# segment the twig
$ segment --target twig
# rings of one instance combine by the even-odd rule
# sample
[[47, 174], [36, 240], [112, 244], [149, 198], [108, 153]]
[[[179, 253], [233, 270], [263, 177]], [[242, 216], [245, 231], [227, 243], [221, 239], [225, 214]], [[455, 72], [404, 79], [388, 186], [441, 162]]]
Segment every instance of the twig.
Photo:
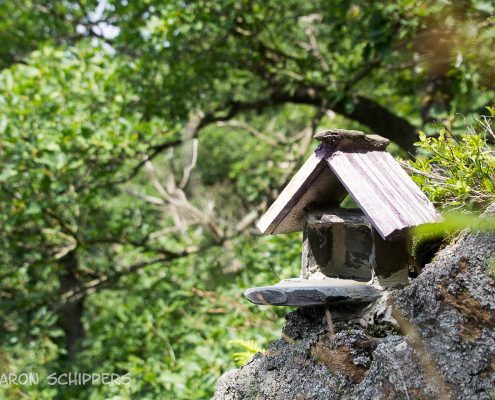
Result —
[[398, 373], [401, 382], [403, 387], [403, 390], [407, 400], [411, 400], [410, 399], [407, 388], [402, 371], [400, 367], [396, 361], [386, 353], [384, 352], [382, 353], [385, 357], [393, 366]]
[[308, 39], [309, 43], [309, 49], [313, 55], [320, 64], [321, 67], [324, 72], [328, 73], [330, 70], [329, 66], [319, 49], [315, 33], [314, 23], [322, 21], [322, 16], [318, 14], [311, 14], [300, 17], [300, 21], [306, 25], [304, 32]]
[[421, 335], [415, 326], [392, 304], [392, 316], [398, 323], [401, 331], [404, 336], [406, 341], [415, 351], [419, 358], [420, 363], [424, 369], [426, 378], [429, 382], [436, 390], [438, 394], [438, 399], [445, 400], [450, 400], [451, 398], [448, 387], [442, 374], [431, 357], [421, 337]]
[[190, 164], [186, 165], [184, 168], [182, 179], [180, 184], [179, 185], [180, 188], [183, 189], [185, 188], [190, 178], [190, 175], [192, 171], [195, 167], [197, 162], [198, 150], [198, 140], [199, 139], [196, 138], [192, 139], [192, 155]]
[[325, 317], [327, 324], [328, 330], [328, 334], [331, 340], [335, 338], [335, 331], [333, 321], [331, 315], [331, 313], [328, 307], [325, 307]]
[[250, 125], [244, 122], [236, 120], [232, 120], [228, 121], [220, 121], [215, 124], [222, 127], [233, 127], [243, 129], [254, 137], [258, 139], [271, 146], [277, 146], [281, 144], [278, 140], [274, 140], [256, 129]]

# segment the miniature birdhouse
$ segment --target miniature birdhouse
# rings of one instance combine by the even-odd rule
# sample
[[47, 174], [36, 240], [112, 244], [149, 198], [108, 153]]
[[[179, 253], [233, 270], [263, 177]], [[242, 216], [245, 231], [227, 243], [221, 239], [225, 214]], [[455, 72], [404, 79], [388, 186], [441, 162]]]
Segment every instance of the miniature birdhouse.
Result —
[[[366, 135], [362, 132], [333, 129], [315, 136], [321, 143], [258, 222], [257, 226], [263, 234], [277, 234], [303, 230], [302, 265], [300, 277], [281, 281], [275, 285], [248, 289], [244, 295], [252, 302], [258, 304], [305, 306], [332, 304], [369, 302], [381, 296], [383, 290], [408, 284], [408, 230], [414, 226], [441, 221], [442, 217], [436, 211], [433, 205], [391, 155], [385, 151], [390, 141], [377, 135]], [[354, 209], [344, 209], [339, 206], [348, 194], [360, 208]]]

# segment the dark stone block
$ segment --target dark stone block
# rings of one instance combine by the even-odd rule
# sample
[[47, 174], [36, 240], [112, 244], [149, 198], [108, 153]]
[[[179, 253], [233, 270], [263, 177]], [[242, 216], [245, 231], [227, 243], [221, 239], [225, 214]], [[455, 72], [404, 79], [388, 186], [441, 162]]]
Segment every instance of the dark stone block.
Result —
[[364, 215], [360, 210], [352, 209], [332, 209], [323, 211], [317, 210], [307, 212], [307, 220], [303, 236], [302, 272], [300, 277], [307, 278], [319, 272], [326, 276], [364, 281], [369, 281], [371, 277], [371, 269], [369, 258], [372, 251], [372, 244], [371, 229]]
[[375, 274], [375, 278], [381, 286], [385, 287], [407, 285], [408, 281], [408, 264], [409, 260], [408, 251], [408, 237], [402, 237], [391, 240], [384, 240], [374, 228], [372, 234], [375, 249], [374, 254], [374, 263], [373, 267]]

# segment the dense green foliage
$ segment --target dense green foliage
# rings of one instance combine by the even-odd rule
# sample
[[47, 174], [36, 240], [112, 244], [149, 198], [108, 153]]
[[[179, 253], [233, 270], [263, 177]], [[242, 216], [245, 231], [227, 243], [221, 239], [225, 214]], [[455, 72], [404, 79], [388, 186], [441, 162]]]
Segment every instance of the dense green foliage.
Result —
[[414, 179], [431, 200], [447, 210], [480, 211], [495, 200], [495, 153], [491, 145], [495, 140], [492, 121], [494, 109], [490, 108], [492, 112], [491, 116], [466, 127], [466, 131], [458, 135], [455, 135], [443, 128], [437, 137], [428, 137], [423, 132], [417, 145], [424, 153], [418, 156], [411, 165], [415, 174]]
[[[391, 138], [396, 153], [413, 152], [418, 127], [430, 134], [445, 124], [453, 136], [423, 138], [421, 147], [430, 158], [418, 158], [414, 166], [423, 172], [418, 181], [435, 201], [456, 207], [467, 202], [485, 203], [493, 193], [493, 157], [482, 135], [457, 136], [465, 123], [455, 113], [468, 117], [485, 112], [485, 106], [493, 103], [494, 86], [492, 49], [495, 39], [493, 5], [484, 1], [286, 1], [210, 0], [199, 2], [177, 1], [19, 1], [0, 4], [0, 331], [0, 373], [34, 371], [41, 377], [38, 385], [0, 385], [1, 398], [72, 399], [208, 399], [220, 374], [235, 366], [239, 345], [254, 342], [261, 348], [278, 334], [287, 310], [252, 306], [241, 295], [246, 287], [269, 284], [299, 273], [300, 234], [262, 238], [253, 225], [312, 149], [311, 135], [328, 126], [365, 129]], [[77, 372], [131, 374], [130, 385], [53, 386], [45, 379], [50, 373]]]

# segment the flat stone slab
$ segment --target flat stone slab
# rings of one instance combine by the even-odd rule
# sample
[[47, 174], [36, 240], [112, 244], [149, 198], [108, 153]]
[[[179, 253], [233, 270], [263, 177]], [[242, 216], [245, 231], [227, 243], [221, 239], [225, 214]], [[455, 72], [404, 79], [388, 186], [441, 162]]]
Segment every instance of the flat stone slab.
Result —
[[257, 287], [248, 289], [243, 293], [249, 301], [255, 304], [266, 305], [289, 306], [296, 306], [300, 307], [324, 305], [329, 304], [350, 304], [371, 302], [379, 298], [383, 292], [366, 283], [348, 279], [327, 278], [319, 280], [293, 279], [283, 280], [276, 284], [271, 286]]
[[330, 146], [334, 151], [338, 150], [349, 151], [384, 151], [390, 142], [389, 140], [378, 135], [365, 135], [362, 131], [338, 129], [331, 129], [326, 131], [321, 132], [314, 136], [316, 139]]
[[340, 208], [330, 208], [326, 209], [312, 208], [305, 209], [306, 219], [306, 223], [310, 226], [318, 228], [323, 227], [332, 227], [336, 225], [344, 225], [348, 226], [353, 225], [365, 225], [372, 226], [364, 213], [358, 208], [352, 208], [348, 209]]

